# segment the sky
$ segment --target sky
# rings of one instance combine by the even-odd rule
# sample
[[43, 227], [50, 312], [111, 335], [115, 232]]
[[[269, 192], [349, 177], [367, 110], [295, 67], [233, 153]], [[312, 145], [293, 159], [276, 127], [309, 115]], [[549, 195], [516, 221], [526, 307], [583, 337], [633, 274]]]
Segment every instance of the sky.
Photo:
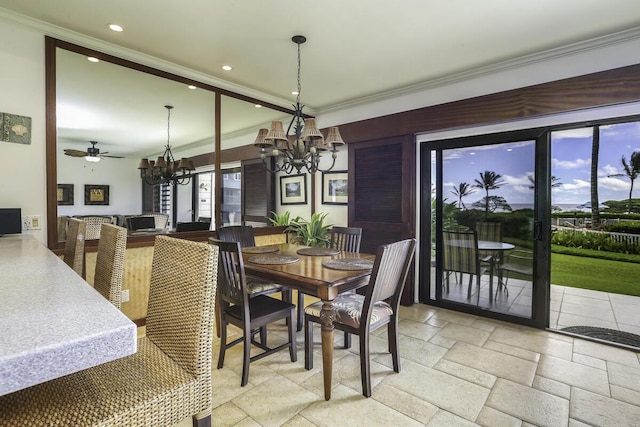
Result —
[[[476, 179], [480, 179], [480, 172], [491, 171], [501, 174], [504, 185], [498, 189], [491, 190], [489, 194], [502, 196], [515, 208], [514, 204], [533, 204], [533, 191], [528, 176], [533, 176], [534, 168], [534, 141], [521, 141], [519, 142], [447, 150], [443, 151], [443, 195], [449, 201], [457, 201], [457, 197], [450, 192], [462, 182], [474, 185]], [[593, 128], [589, 127], [556, 132], [552, 132], [552, 175], [558, 178], [561, 184], [552, 190], [552, 204], [560, 206], [565, 210], [590, 201], [590, 175], [592, 136]], [[624, 174], [621, 159], [624, 154], [628, 162], [633, 151], [640, 151], [640, 122], [600, 126], [600, 146], [598, 166], [599, 198], [601, 203], [610, 200], [627, 200], [631, 182], [628, 177], [614, 177], [610, 175]], [[464, 198], [463, 202], [468, 206], [484, 196], [484, 189], [475, 189], [475, 193]], [[640, 197], [640, 179], [635, 181], [633, 197]]]

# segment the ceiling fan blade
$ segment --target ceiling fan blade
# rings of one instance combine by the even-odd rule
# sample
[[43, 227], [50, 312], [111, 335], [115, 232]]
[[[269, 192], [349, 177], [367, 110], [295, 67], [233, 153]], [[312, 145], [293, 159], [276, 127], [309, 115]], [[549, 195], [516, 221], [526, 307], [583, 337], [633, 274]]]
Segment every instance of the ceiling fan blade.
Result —
[[99, 157], [116, 158], [125, 158], [124, 156], [108, 155], [106, 155], [102, 153], [97, 156]]
[[69, 156], [76, 157], [83, 157], [87, 156], [87, 152], [78, 150], [70, 149], [65, 149], [64, 152], [64, 154]]

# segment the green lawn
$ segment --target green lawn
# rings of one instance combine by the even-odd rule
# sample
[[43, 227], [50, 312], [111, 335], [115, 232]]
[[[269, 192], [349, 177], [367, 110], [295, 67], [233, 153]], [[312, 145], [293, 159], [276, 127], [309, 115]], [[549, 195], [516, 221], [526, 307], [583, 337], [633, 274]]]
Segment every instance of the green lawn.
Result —
[[640, 296], [640, 264], [635, 263], [586, 257], [552, 253], [551, 260], [551, 284], [602, 291], [636, 296]]

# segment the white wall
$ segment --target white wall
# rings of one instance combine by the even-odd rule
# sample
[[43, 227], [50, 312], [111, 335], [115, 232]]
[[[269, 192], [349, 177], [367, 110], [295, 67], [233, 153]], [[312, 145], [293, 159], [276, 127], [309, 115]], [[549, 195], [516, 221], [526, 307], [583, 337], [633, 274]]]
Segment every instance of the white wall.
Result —
[[0, 142], [0, 156], [2, 163], [0, 170], [0, 207], [20, 207], [23, 215], [40, 215], [43, 229], [24, 232], [33, 234], [39, 241], [46, 242], [45, 141], [45, 85], [44, 40], [43, 35], [0, 18], [0, 99], [0, 112], [32, 117], [31, 141], [30, 145]]

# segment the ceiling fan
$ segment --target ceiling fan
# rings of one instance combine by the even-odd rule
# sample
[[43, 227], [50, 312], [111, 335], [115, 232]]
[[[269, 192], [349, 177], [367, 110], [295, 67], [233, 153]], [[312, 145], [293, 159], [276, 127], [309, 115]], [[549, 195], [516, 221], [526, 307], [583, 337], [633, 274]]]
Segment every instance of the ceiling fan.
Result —
[[96, 148], [97, 141], [89, 141], [92, 145], [91, 147], [87, 148], [87, 152], [73, 149], [65, 149], [63, 154], [73, 157], [84, 157], [87, 161], [94, 162], [98, 162], [102, 157], [115, 158], [125, 158], [122, 156], [108, 155], [107, 156], [108, 152], [100, 153], [99, 148]]

